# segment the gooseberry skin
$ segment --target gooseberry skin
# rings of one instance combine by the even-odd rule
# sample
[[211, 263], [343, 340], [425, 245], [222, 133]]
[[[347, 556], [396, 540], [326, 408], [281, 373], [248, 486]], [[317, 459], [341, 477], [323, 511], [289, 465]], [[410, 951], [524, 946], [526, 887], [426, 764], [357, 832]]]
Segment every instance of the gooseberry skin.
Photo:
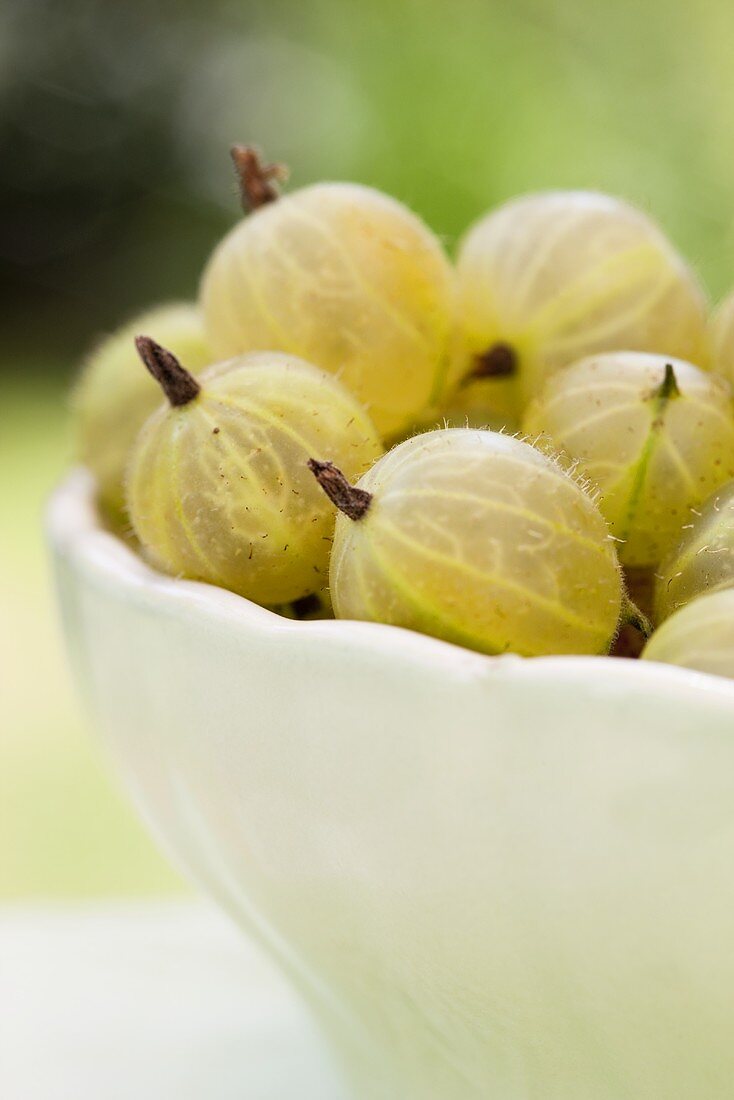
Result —
[[629, 567], [656, 567], [671, 552], [693, 512], [721, 485], [734, 476], [734, 402], [727, 381], [684, 362], [642, 353], [618, 352], [588, 358], [549, 378], [539, 398], [531, 404], [523, 420], [523, 430], [531, 439], [545, 432], [560, 450], [580, 463], [580, 469], [599, 489], [599, 505], [618, 543], [620, 562]]
[[680, 543], [662, 565], [656, 578], [654, 618], [659, 624], [679, 608], [705, 593], [734, 586], [734, 482], [730, 482], [708, 499], [699, 515], [694, 515]]
[[84, 366], [72, 397], [75, 418], [76, 446], [79, 459], [96, 476], [99, 505], [108, 518], [118, 525], [124, 523], [124, 474], [130, 451], [137, 435], [145, 421], [162, 401], [160, 387], [141, 366], [133, 341], [138, 331], [153, 331], [196, 375], [213, 361], [198, 307], [188, 303], [173, 303], [158, 307], [141, 315], [104, 340], [91, 354]]
[[461, 243], [457, 261], [458, 312], [465, 343], [463, 356], [467, 370], [498, 343], [510, 346], [517, 353], [516, 402], [521, 411], [553, 372], [591, 354], [621, 348], [655, 352], [699, 362], [705, 354], [706, 301], [697, 280], [657, 226], [641, 212], [619, 199], [592, 192], [571, 191], [534, 194], [512, 200], [474, 224]]
[[266, 347], [295, 354], [338, 376], [367, 408], [372, 420], [383, 436], [396, 434], [417, 420], [425, 407], [437, 399], [446, 381], [455, 306], [454, 274], [436, 237], [414, 214], [396, 200], [368, 187], [346, 183], [323, 183], [301, 189], [257, 209], [241, 220], [216, 248], [201, 279], [201, 301], [207, 330], [216, 353], [223, 357]]
[[488, 428], [489, 430], [515, 432], [519, 426], [516, 410], [514, 383], [509, 379], [497, 379], [470, 383], [456, 390], [442, 402], [439, 412], [440, 417], [450, 427]]
[[515, 437], [470, 428], [432, 431], [403, 442], [374, 465], [355, 487], [373, 496], [361, 520], [338, 515], [330, 568], [330, 590], [337, 618], [376, 621], [409, 628], [489, 654], [512, 652], [527, 656], [555, 653], [607, 653], [620, 617], [622, 583], [614, 546], [593, 499], [552, 461]]
[[358, 477], [383, 452], [378, 437], [364, 410], [335, 378], [300, 360], [273, 351], [245, 355], [211, 368], [198, 378], [202, 392], [181, 407], [161, 406], [146, 423], [133, 450], [126, 480], [130, 520], [149, 560], [163, 571], [219, 585], [264, 605], [287, 603], [321, 590], [326, 584], [334, 512], [307, 469], [307, 459], [314, 453], [347, 466]]
[[725, 589], [699, 596], [676, 611], [657, 628], [641, 653], [643, 659], [674, 665], [727, 678], [734, 678], [734, 589]]
[[712, 319], [710, 331], [711, 357], [713, 369], [734, 383], [734, 290], [719, 304]]

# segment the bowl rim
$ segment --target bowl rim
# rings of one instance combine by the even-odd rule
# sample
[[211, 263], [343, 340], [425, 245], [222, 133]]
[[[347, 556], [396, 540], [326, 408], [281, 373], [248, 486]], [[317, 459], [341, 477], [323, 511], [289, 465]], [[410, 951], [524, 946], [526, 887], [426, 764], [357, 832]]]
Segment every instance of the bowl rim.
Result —
[[559, 655], [527, 658], [512, 654], [493, 656], [473, 652], [456, 644], [393, 625], [370, 622], [330, 619], [292, 620], [232, 592], [207, 583], [166, 575], [149, 566], [128, 543], [103, 526], [95, 500], [94, 476], [82, 466], [72, 469], [52, 492], [46, 508], [45, 527], [48, 540], [57, 558], [68, 560], [93, 583], [106, 589], [125, 590], [127, 599], [223, 622], [235, 630], [300, 635], [312, 645], [322, 637], [330, 642], [363, 650], [379, 650], [382, 657], [425, 666], [430, 673], [461, 678], [520, 678], [538, 686], [544, 682], [578, 687], [581, 679], [607, 684], [616, 691], [647, 689], [651, 695], [660, 693], [690, 704], [714, 701], [734, 709], [734, 680], [658, 662], [596, 656]]

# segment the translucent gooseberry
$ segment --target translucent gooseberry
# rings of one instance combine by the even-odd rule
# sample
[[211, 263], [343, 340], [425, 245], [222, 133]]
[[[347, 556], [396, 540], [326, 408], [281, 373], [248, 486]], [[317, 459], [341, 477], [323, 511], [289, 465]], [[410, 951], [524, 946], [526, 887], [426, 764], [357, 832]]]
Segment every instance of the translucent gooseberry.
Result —
[[699, 596], [677, 610], [656, 629], [642, 652], [642, 659], [665, 663], [724, 677], [734, 678], [734, 589], [724, 589]]
[[660, 623], [676, 610], [704, 593], [734, 586], [734, 482], [729, 482], [713, 495], [704, 505], [700, 513], [694, 513], [680, 542], [659, 569], [655, 583], [654, 610], [655, 621]]
[[617, 630], [623, 595], [617, 555], [605, 523], [592, 497], [552, 460], [519, 439], [488, 431], [453, 429], [432, 431], [405, 441], [379, 460], [354, 487], [332, 463], [312, 462], [312, 471], [339, 511], [330, 568], [330, 589], [336, 617], [369, 620], [407, 627], [490, 654], [606, 653]]
[[119, 524], [124, 523], [124, 471], [133, 442], [145, 421], [161, 402], [160, 389], [147, 372], [141, 370], [133, 341], [136, 332], [155, 331], [163, 343], [185, 362], [192, 373], [197, 374], [213, 361], [198, 307], [188, 303], [175, 303], [158, 307], [141, 315], [101, 342], [87, 359], [73, 393], [77, 454], [82, 463], [94, 473], [97, 481], [99, 503], [109, 518]]
[[209, 338], [219, 357], [265, 348], [295, 354], [338, 376], [366, 407], [382, 436], [397, 434], [418, 419], [426, 406], [436, 402], [446, 385], [455, 305], [454, 274], [437, 238], [419, 218], [398, 201], [368, 187], [351, 183], [321, 183], [278, 197], [272, 182], [273, 166], [263, 166], [249, 147], [234, 147], [248, 213], [217, 246], [206, 267], [201, 284], [201, 301]]
[[591, 354], [620, 348], [656, 352], [700, 363], [705, 351], [706, 302], [698, 281], [658, 227], [643, 213], [619, 199], [592, 192], [570, 191], [533, 194], [510, 201], [475, 224], [462, 241], [457, 260], [459, 319], [464, 341], [463, 358], [468, 377], [485, 382], [486, 402], [493, 400], [492, 384], [507, 377], [515, 380], [515, 403], [522, 410], [552, 372]]
[[618, 352], [588, 358], [550, 377], [538, 398], [527, 409], [522, 428], [530, 439], [545, 432], [555, 445], [580, 464], [580, 469], [599, 489], [599, 505], [619, 545], [619, 558], [626, 567], [656, 567], [677, 543], [693, 512], [716, 488], [734, 476], [734, 406], [731, 389], [724, 380], [684, 362], [642, 353]]
[[305, 465], [312, 454], [344, 464], [357, 477], [383, 452], [376, 432], [364, 410], [336, 379], [301, 360], [276, 352], [252, 353], [215, 366], [195, 380], [172, 355], [146, 336], [136, 342], [145, 364], [160, 383], [168, 399], [146, 423], [134, 447], [127, 474], [127, 501], [131, 521], [148, 559], [167, 572], [220, 585], [262, 604], [290, 603], [317, 592], [325, 586], [334, 520], [332, 511]]

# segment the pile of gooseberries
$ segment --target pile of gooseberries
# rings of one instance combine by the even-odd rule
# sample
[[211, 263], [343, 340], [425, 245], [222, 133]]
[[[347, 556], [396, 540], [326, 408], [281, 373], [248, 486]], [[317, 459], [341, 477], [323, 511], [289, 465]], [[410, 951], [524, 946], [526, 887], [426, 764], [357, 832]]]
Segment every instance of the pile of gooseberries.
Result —
[[651, 218], [621, 200], [588, 192], [539, 193], [511, 201], [470, 227], [452, 263], [432, 231], [399, 201], [355, 183], [322, 183], [280, 194], [286, 172], [244, 145], [232, 149], [245, 215], [215, 248], [203, 272], [198, 302], [162, 305], [125, 325], [92, 351], [74, 391], [79, 457], [96, 478], [98, 506], [108, 525], [160, 571], [220, 586], [286, 616], [368, 620], [419, 631], [489, 655], [636, 655], [734, 678], [734, 294], [711, 317], [698, 279]]

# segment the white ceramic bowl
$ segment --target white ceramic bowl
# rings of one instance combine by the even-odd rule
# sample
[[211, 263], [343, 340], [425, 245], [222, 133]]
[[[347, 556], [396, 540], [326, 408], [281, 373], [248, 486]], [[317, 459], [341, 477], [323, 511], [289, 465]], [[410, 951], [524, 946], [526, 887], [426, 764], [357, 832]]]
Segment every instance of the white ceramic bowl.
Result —
[[734, 1080], [734, 683], [650, 663], [595, 658], [491, 659], [400, 629], [352, 622], [291, 622], [214, 587], [166, 578], [152, 571], [97, 523], [87, 476], [77, 473], [57, 492], [50, 509], [50, 528], [68, 643], [97, 727], [114, 746], [140, 806], [175, 856], [272, 952], [312, 1006], [346, 1068], [354, 1096], [376, 1100], [731, 1100]]

